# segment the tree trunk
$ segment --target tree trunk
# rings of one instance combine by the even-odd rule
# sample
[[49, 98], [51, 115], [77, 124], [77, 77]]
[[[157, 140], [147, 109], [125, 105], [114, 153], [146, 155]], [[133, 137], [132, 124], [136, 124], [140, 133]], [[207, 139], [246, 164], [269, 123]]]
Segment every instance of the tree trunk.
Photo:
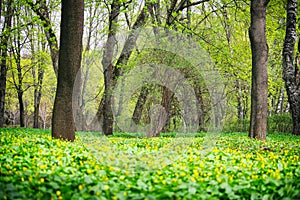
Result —
[[132, 119], [135, 124], [138, 125], [140, 121], [142, 114], [143, 108], [146, 102], [148, 94], [149, 94], [149, 88], [147, 86], [143, 86], [141, 89], [140, 94], [139, 96], [134, 110]]
[[243, 99], [242, 88], [239, 80], [237, 80], [236, 83], [238, 95], [237, 98], [238, 106], [237, 104], [238, 115], [238, 119], [244, 119], [245, 117], [245, 115], [243, 103]]
[[103, 133], [106, 135], [112, 135], [113, 133], [113, 122], [112, 101], [113, 79], [114, 79], [113, 75], [115, 70], [115, 66], [113, 64], [113, 58], [115, 46], [117, 41], [116, 40], [117, 24], [118, 20], [118, 16], [120, 13], [120, 4], [117, 0], [113, 0], [112, 4], [111, 5], [111, 11], [109, 15], [109, 31], [107, 40], [105, 46], [103, 56], [102, 63], [104, 74], [104, 82], [105, 88], [104, 92], [103, 121]]
[[[120, 56], [117, 61], [116, 64], [117, 67], [114, 66], [112, 62], [113, 52], [116, 41], [115, 41], [117, 17], [120, 12], [120, 6], [118, 2], [113, 1], [111, 8], [111, 12], [109, 18], [109, 31], [108, 38], [105, 49], [103, 58], [102, 63], [104, 70], [105, 89], [104, 94], [103, 127], [103, 131], [105, 135], [109, 135], [113, 134], [113, 117], [111, 105], [112, 105], [111, 99], [112, 95], [111, 93], [118, 77], [122, 76], [122, 65], [126, 65], [133, 50], [139, 33], [135, 32], [142, 26], [146, 23], [146, 17], [147, 15], [145, 10], [146, 6], [142, 9], [135, 22], [127, 39], [126, 40]], [[123, 108], [120, 104], [119, 109]]]
[[35, 128], [39, 128], [39, 109], [41, 100], [42, 92], [42, 85], [44, 74], [44, 68], [43, 70], [41, 66], [38, 66], [38, 76], [37, 85], [34, 90], [34, 122], [33, 127]]
[[203, 100], [201, 88], [200, 88], [199, 84], [192, 84], [194, 85], [194, 89], [197, 101], [196, 100], [197, 108], [198, 115], [199, 121], [199, 125], [198, 130], [199, 132], [204, 131], [206, 131], [205, 124], [205, 117], [204, 108], [205, 108]]
[[279, 95], [277, 104], [275, 114], [279, 114], [283, 112], [284, 95], [284, 91], [285, 90], [281, 89]]
[[170, 126], [171, 110], [171, 106], [172, 100], [174, 96], [174, 92], [170, 90], [170, 89], [165, 86], [163, 86], [162, 99], [161, 104], [167, 114], [166, 116], [165, 123], [162, 130], [164, 131], [162, 132], [170, 132]]
[[267, 100], [268, 88], [268, 76], [267, 72], [268, 58], [268, 48], [266, 40], [266, 9], [268, 0], [251, 0], [251, 25], [249, 31], [249, 35], [251, 44], [252, 56], [252, 78], [251, 101], [251, 112], [250, 125], [249, 138], [256, 138], [260, 140], [266, 140], [267, 124], [267, 118], [268, 104]]
[[[0, 63], [0, 90], [0, 127], [3, 127], [4, 123], [5, 103], [6, 85], [7, 65], [6, 58], [7, 60], [8, 43], [10, 36], [10, 31], [12, 20], [12, 11], [13, 13], [12, 6], [12, 0], [8, 0], [6, 7], [7, 9], [3, 25], [1, 38], [0, 39], [0, 46], [1, 46], [0, 50], [1, 54]], [[2, 3], [1, 1], [1, 5], [2, 7]], [[7, 34], [4, 34], [2, 33], [6, 33]]]
[[20, 127], [25, 127], [25, 113], [24, 108], [23, 95], [23, 91], [19, 91], [16, 93], [18, 93], [17, 97], [18, 95], [19, 109], [19, 113], [20, 123]]
[[283, 54], [283, 78], [285, 82], [285, 87], [287, 92], [288, 98], [289, 103], [292, 116], [293, 126], [293, 134], [300, 135], [300, 97], [299, 82], [298, 78], [299, 74], [299, 69], [295, 68], [294, 61], [294, 48], [297, 36], [296, 31], [296, 27], [297, 5], [297, 0], [288, 0], [287, 7], [287, 12], [286, 33], [283, 51], [282, 56]]
[[57, 138], [66, 139], [64, 140], [74, 141], [75, 137], [75, 125], [73, 116], [72, 103], [72, 96], [73, 92], [74, 84], [78, 70], [80, 69], [82, 53], [83, 20], [84, 18], [84, 0], [76, 0], [70, 1], [66, 0], [62, 0], [62, 8], [60, 44], [58, 76], [57, 87], [54, 105], [52, 121], [52, 137]]

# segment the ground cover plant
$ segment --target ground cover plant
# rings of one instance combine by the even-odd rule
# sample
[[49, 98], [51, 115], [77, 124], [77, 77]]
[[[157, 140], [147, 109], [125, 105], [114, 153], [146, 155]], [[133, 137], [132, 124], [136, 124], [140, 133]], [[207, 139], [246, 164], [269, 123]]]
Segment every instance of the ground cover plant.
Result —
[[182, 133], [179, 138], [174, 134], [166, 134], [156, 138], [148, 138], [134, 137], [134, 134], [117, 134], [111, 137], [102, 137], [96, 133], [77, 133], [77, 139], [73, 143], [51, 138], [49, 131], [43, 131], [35, 129], [0, 129], [0, 199], [150, 199], [300, 199], [300, 138], [289, 134], [269, 134], [266, 142], [249, 139], [245, 133], [200, 134], [185, 138]]

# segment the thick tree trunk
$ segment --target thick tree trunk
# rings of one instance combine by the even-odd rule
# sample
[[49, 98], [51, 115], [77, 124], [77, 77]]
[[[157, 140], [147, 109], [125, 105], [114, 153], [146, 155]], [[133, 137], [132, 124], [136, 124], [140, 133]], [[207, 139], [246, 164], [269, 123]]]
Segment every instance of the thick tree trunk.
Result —
[[[12, 0], [7, 1], [6, 9], [7, 8], [3, 26], [1, 34], [0, 43], [1, 48], [0, 50], [1, 54], [0, 61], [0, 127], [3, 127], [4, 123], [5, 103], [6, 85], [7, 65], [6, 58], [7, 60], [8, 43], [10, 36], [10, 31], [12, 20], [12, 11], [13, 13], [12, 6]], [[1, 5], [2, 7], [2, 3], [1, 1]], [[5, 33], [7, 34], [2, 34]]]
[[252, 56], [252, 78], [251, 101], [251, 114], [250, 125], [249, 138], [256, 138], [262, 140], [266, 140], [267, 124], [267, 118], [268, 104], [267, 100], [268, 88], [268, 76], [267, 72], [268, 58], [268, 48], [266, 40], [266, 9], [268, 0], [251, 0], [251, 25], [249, 31], [249, 35], [251, 44]]
[[297, 80], [297, 76], [299, 76], [299, 69], [295, 68], [294, 61], [294, 48], [297, 36], [296, 31], [296, 27], [297, 5], [297, 0], [288, 0], [287, 7], [287, 12], [286, 33], [283, 51], [282, 56], [283, 54], [283, 78], [285, 82], [285, 85], [288, 96], [288, 100], [292, 116], [293, 126], [293, 134], [300, 135], [300, 99], [299, 80]]
[[52, 121], [52, 137], [57, 138], [66, 139], [64, 140], [74, 141], [75, 137], [75, 125], [73, 116], [72, 103], [72, 99], [74, 84], [78, 70], [79, 70], [81, 65], [82, 49], [83, 24], [84, 14], [84, 0], [74, 0], [70, 1], [66, 0], [62, 0], [62, 10], [60, 44], [59, 59], [58, 78], [57, 87], [54, 105]]

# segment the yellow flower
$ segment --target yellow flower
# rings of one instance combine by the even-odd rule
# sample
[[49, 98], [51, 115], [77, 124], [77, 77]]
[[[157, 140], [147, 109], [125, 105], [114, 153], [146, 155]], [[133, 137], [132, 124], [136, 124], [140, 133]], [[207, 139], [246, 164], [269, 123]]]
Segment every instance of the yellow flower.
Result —
[[60, 196], [61, 195], [61, 191], [57, 190], [56, 193], [57, 196]]
[[125, 179], [125, 176], [121, 175], [123, 176], [120, 176], [120, 179], [121, 181]]
[[44, 178], [41, 178], [40, 181], [40, 183], [44, 183]]
[[108, 185], [104, 185], [104, 190], [108, 190], [109, 188], [109, 186]]
[[84, 186], [81, 184], [78, 186], [79, 191], [80, 190], [81, 191], [82, 190]]
[[123, 192], [123, 196], [127, 196], [127, 192]]

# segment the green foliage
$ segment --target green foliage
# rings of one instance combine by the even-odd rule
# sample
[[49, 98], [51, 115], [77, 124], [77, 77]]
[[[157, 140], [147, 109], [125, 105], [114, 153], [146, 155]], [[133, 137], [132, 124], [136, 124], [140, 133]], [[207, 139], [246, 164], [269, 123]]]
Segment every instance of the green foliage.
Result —
[[292, 120], [291, 115], [287, 113], [288, 114], [273, 115], [269, 117], [268, 118], [268, 132], [272, 132], [287, 133], [292, 133], [293, 128], [292, 125]]
[[[269, 116], [268, 119], [267, 129], [268, 133], [292, 133], [292, 119], [289, 113], [285, 114], [280, 114]], [[249, 119], [235, 119], [225, 123], [223, 130], [225, 132], [247, 132], [249, 131], [249, 127], [250, 121]]]
[[50, 132], [31, 129], [0, 129], [0, 199], [285, 199], [300, 199], [300, 152], [299, 148], [300, 138], [286, 134], [270, 134], [266, 142], [250, 139], [244, 134], [237, 133], [223, 134], [214, 137], [213, 145], [208, 149], [204, 149], [210, 137], [187, 138], [181, 137], [174, 138], [164, 137], [146, 139], [114, 137], [102, 137], [95, 133], [78, 133], [77, 140], [73, 143], [51, 139]]

